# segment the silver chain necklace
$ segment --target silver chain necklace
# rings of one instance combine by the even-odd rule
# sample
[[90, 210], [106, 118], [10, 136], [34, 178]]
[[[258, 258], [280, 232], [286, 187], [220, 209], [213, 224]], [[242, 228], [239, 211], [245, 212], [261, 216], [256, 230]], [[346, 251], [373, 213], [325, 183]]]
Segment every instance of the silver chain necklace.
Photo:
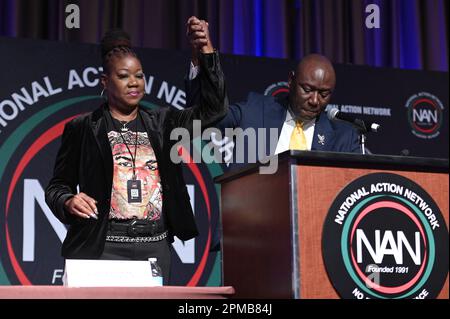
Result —
[[121, 131], [124, 132], [128, 132], [129, 129], [128, 129], [126, 125], [128, 125], [131, 121], [126, 122], [122, 121], [119, 122], [122, 124]]

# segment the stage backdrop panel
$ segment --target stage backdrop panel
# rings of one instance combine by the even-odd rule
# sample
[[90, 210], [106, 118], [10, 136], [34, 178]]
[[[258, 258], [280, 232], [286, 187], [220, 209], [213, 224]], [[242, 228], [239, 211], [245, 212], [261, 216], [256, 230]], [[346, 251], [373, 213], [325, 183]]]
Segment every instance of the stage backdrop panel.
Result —
[[[44, 189], [50, 179], [64, 124], [77, 115], [92, 111], [102, 103], [100, 82], [101, 66], [99, 46], [19, 39], [0, 38], [0, 64], [2, 72], [0, 91], [0, 234], [0, 284], [60, 285], [64, 262], [60, 254], [60, 249], [67, 230], [52, 214], [44, 202]], [[382, 125], [382, 132], [368, 135], [367, 145], [371, 153], [448, 158], [448, 73], [411, 71], [344, 65], [336, 65], [337, 85], [331, 104], [338, 107], [341, 111]], [[226, 166], [215, 164], [193, 164], [184, 165], [184, 172], [194, 212], [200, 231], [200, 237], [183, 243], [177, 239], [174, 244], [172, 284], [193, 286], [200, 285], [221, 285], [221, 254], [209, 248], [217, 245], [219, 211], [218, 198], [220, 190], [211, 180], [223, 172]], [[137, 49], [145, 71], [146, 93], [142, 104], [147, 108], [167, 107], [184, 108], [186, 103], [184, 80], [189, 61], [189, 54], [185, 52], [150, 49]], [[249, 90], [274, 95], [287, 93], [286, 83], [289, 71], [295, 68], [296, 61], [222, 55], [230, 102], [237, 102], [245, 99]], [[195, 140], [191, 148], [191, 157], [201, 151], [202, 140]]]

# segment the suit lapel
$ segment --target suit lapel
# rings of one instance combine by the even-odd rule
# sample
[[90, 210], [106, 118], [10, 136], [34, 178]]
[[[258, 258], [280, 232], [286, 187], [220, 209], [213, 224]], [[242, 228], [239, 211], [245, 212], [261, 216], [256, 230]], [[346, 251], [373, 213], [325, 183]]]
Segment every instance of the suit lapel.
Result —
[[139, 110], [139, 114], [143, 122], [143, 124], [146, 130], [152, 147], [155, 153], [155, 156], [158, 162], [159, 163], [163, 163], [162, 158], [162, 147], [161, 143], [162, 139], [161, 136], [162, 132], [156, 131], [153, 129], [155, 126], [154, 119], [155, 121], [155, 115], [141, 108]]
[[[287, 112], [287, 104], [288, 102], [286, 98], [275, 98], [275, 100], [264, 104], [263, 121], [262, 127], [266, 129], [265, 135], [266, 137], [266, 153], [270, 149], [270, 154], [274, 154], [276, 149], [277, 143], [279, 139], [283, 125], [285, 121]], [[270, 128], [277, 128], [277, 136], [276, 141], [273, 141], [272, 150], [270, 147]]]
[[330, 151], [334, 143], [335, 133], [327, 117], [325, 112], [322, 112], [316, 122], [314, 131], [313, 140], [311, 148], [312, 150], [325, 151]]
[[[287, 99], [283, 98], [275, 98], [275, 100], [270, 103], [265, 103], [264, 108], [264, 120], [263, 118], [264, 123], [263, 127], [268, 128], [278, 128], [278, 138], [281, 133], [282, 127], [286, 118], [287, 110]], [[282, 106], [280, 109], [280, 105]]]
[[108, 189], [112, 189], [113, 167], [113, 163], [111, 147], [107, 135], [107, 129], [108, 125], [107, 123], [110, 118], [104, 113], [108, 111], [105, 106], [103, 106], [95, 111], [92, 116], [91, 127], [98, 147], [101, 155], [107, 183]]

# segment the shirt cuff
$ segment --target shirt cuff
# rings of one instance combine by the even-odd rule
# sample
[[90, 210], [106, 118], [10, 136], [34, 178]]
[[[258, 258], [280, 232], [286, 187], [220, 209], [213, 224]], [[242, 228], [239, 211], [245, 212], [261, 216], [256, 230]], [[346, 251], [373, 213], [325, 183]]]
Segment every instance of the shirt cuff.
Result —
[[195, 66], [191, 61], [190, 65], [189, 76], [189, 80], [191, 80], [195, 79], [198, 75], [200, 71], [199, 68], [199, 66]]

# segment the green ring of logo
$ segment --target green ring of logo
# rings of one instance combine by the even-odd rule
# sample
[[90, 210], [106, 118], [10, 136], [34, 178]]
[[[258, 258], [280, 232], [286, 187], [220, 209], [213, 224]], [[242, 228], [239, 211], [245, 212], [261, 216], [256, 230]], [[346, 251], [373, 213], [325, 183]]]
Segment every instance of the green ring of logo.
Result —
[[341, 247], [342, 255], [345, 267], [353, 280], [358, 286], [360, 288], [370, 295], [383, 299], [388, 299], [385, 297], [377, 294], [368, 289], [361, 281], [354, 271], [349, 258], [349, 247], [346, 240], [349, 232], [352, 221], [360, 210], [361, 207], [371, 200], [384, 196], [395, 198], [403, 202], [407, 205], [414, 211], [421, 221], [425, 229], [428, 238], [430, 255], [424, 275], [414, 289], [403, 295], [399, 296], [393, 299], [406, 298], [418, 290], [427, 280], [431, 272], [435, 257], [435, 247], [434, 238], [432, 235], [432, 231], [425, 218], [421, 213], [419, 209], [407, 201], [400, 197], [391, 195], [374, 195], [364, 200], [355, 206], [351, 211], [344, 225], [341, 237]]

